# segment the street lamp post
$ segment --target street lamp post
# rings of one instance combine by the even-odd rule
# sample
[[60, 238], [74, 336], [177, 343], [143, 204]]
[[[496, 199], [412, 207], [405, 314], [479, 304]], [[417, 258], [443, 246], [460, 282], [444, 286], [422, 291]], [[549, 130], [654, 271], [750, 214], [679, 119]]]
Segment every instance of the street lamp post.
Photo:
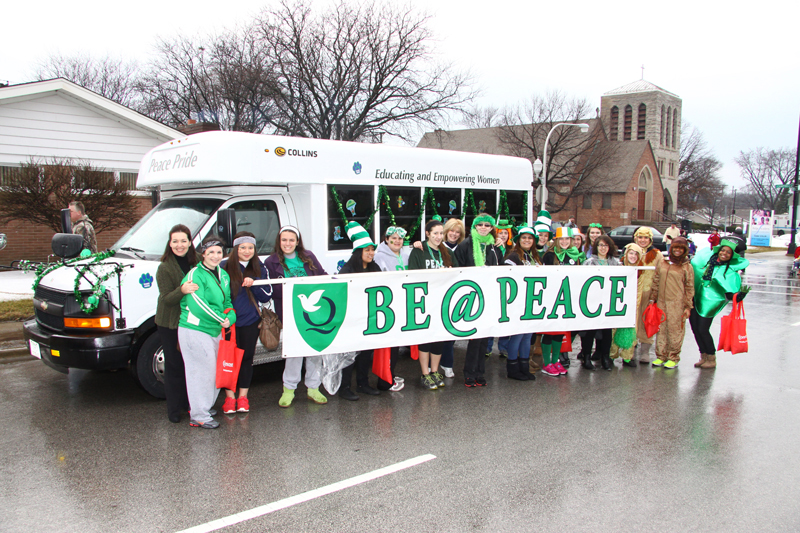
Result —
[[[550, 137], [555, 130], [560, 126], [575, 127], [579, 127], [583, 133], [587, 133], [589, 129], [589, 124], [565, 123], [558, 123], [551, 128], [546, 138], [543, 153], [543, 163], [539, 163], [542, 170], [541, 185], [543, 188], [541, 198], [541, 209], [547, 209], [546, 205], [548, 197], [547, 182], [547, 155]], [[534, 171], [536, 168], [536, 163], [534, 163]]]
[[795, 240], [797, 232], [797, 221], [798, 199], [798, 174], [800, 171], [800, 129], [798, 135], [798, 147], [796, 153], [796, 162], [793, 192], [793, 204], [790, 234], [790, 241], [787, 253], [791, 255], [794, 255], [796, 248]]

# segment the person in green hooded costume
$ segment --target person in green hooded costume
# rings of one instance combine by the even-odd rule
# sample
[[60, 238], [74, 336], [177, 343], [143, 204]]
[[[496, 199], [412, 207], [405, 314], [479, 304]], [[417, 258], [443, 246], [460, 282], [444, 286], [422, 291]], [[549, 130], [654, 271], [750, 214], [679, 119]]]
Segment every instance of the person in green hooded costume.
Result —
[[694, 306], [690, 315], [690, 324], [701, 355], [700, 360], [693, 366], [706, 369], [716, 368], [716, 346], [710, 332], [710, 327], [715, 316], [721, 312], [729, 300], [737, 294], [737, 301], [744, 300], [745, 293], [740, 292], [742, 285], [740, 271], [749, 266], [749, 261], [735, 252], [737, 243], [724, 237], [719, 244], [711, 249], [699, 250], [691, 262], [694, 272]]

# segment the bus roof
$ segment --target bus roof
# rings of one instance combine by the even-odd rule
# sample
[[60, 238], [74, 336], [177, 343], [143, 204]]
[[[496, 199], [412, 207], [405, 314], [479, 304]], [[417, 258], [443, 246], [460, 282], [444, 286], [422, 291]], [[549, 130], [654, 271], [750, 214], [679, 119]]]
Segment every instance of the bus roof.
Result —
[[217, 184], [259, 185], [312, 183], [393, 185], [482, 189], [530, 190], [532, 179], [532, 164], [524, 158], [432, 149], [255, 134], [251, 133], [215, 131], [200, 133], [171, 141], [154, 148], [144, 156], [136, 185], [141, 188], [178, 184], [203, 186]]

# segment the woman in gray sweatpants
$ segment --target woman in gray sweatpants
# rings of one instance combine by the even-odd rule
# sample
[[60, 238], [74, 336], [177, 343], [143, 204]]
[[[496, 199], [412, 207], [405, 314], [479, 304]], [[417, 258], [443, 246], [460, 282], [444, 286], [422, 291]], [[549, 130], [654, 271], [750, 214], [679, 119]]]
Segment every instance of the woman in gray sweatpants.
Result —
[[181, 314], [178, 330], [178, 337], [184, 361], [187, 391], [190, 407], [190, 426], [214, 429], [220, 425], [210, 416], [210, 411], [217, 398], [219, 391], [216, 387], [217, 352], [223, 328], [229, 328], [237, 321], [230, 295], [230, 278], [224, 269], [218, 268], [223, 256], [222, 242], [214, 235], [205, 238], [199, 249], [202, 254], [202, 262], [187, 273], [182, 283], [190, 281], [197, 285], [197, 290], [184, 296], [181, 301]]

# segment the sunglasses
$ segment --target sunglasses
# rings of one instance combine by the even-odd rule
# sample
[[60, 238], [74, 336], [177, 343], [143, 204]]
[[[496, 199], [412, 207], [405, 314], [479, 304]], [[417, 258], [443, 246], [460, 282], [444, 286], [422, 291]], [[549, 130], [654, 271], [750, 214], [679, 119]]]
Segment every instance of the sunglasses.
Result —
[[492, 227], [492, 225], [487, 223], [480, 223], [475, 226], [477, 227]]
[[397, 234], [400, 238], [404, 238], [407, 234], [406, 230], [404, 228], [395, 226], [390, 226], [386, 231], [385, 235], [388, 237], [392, 235]]

